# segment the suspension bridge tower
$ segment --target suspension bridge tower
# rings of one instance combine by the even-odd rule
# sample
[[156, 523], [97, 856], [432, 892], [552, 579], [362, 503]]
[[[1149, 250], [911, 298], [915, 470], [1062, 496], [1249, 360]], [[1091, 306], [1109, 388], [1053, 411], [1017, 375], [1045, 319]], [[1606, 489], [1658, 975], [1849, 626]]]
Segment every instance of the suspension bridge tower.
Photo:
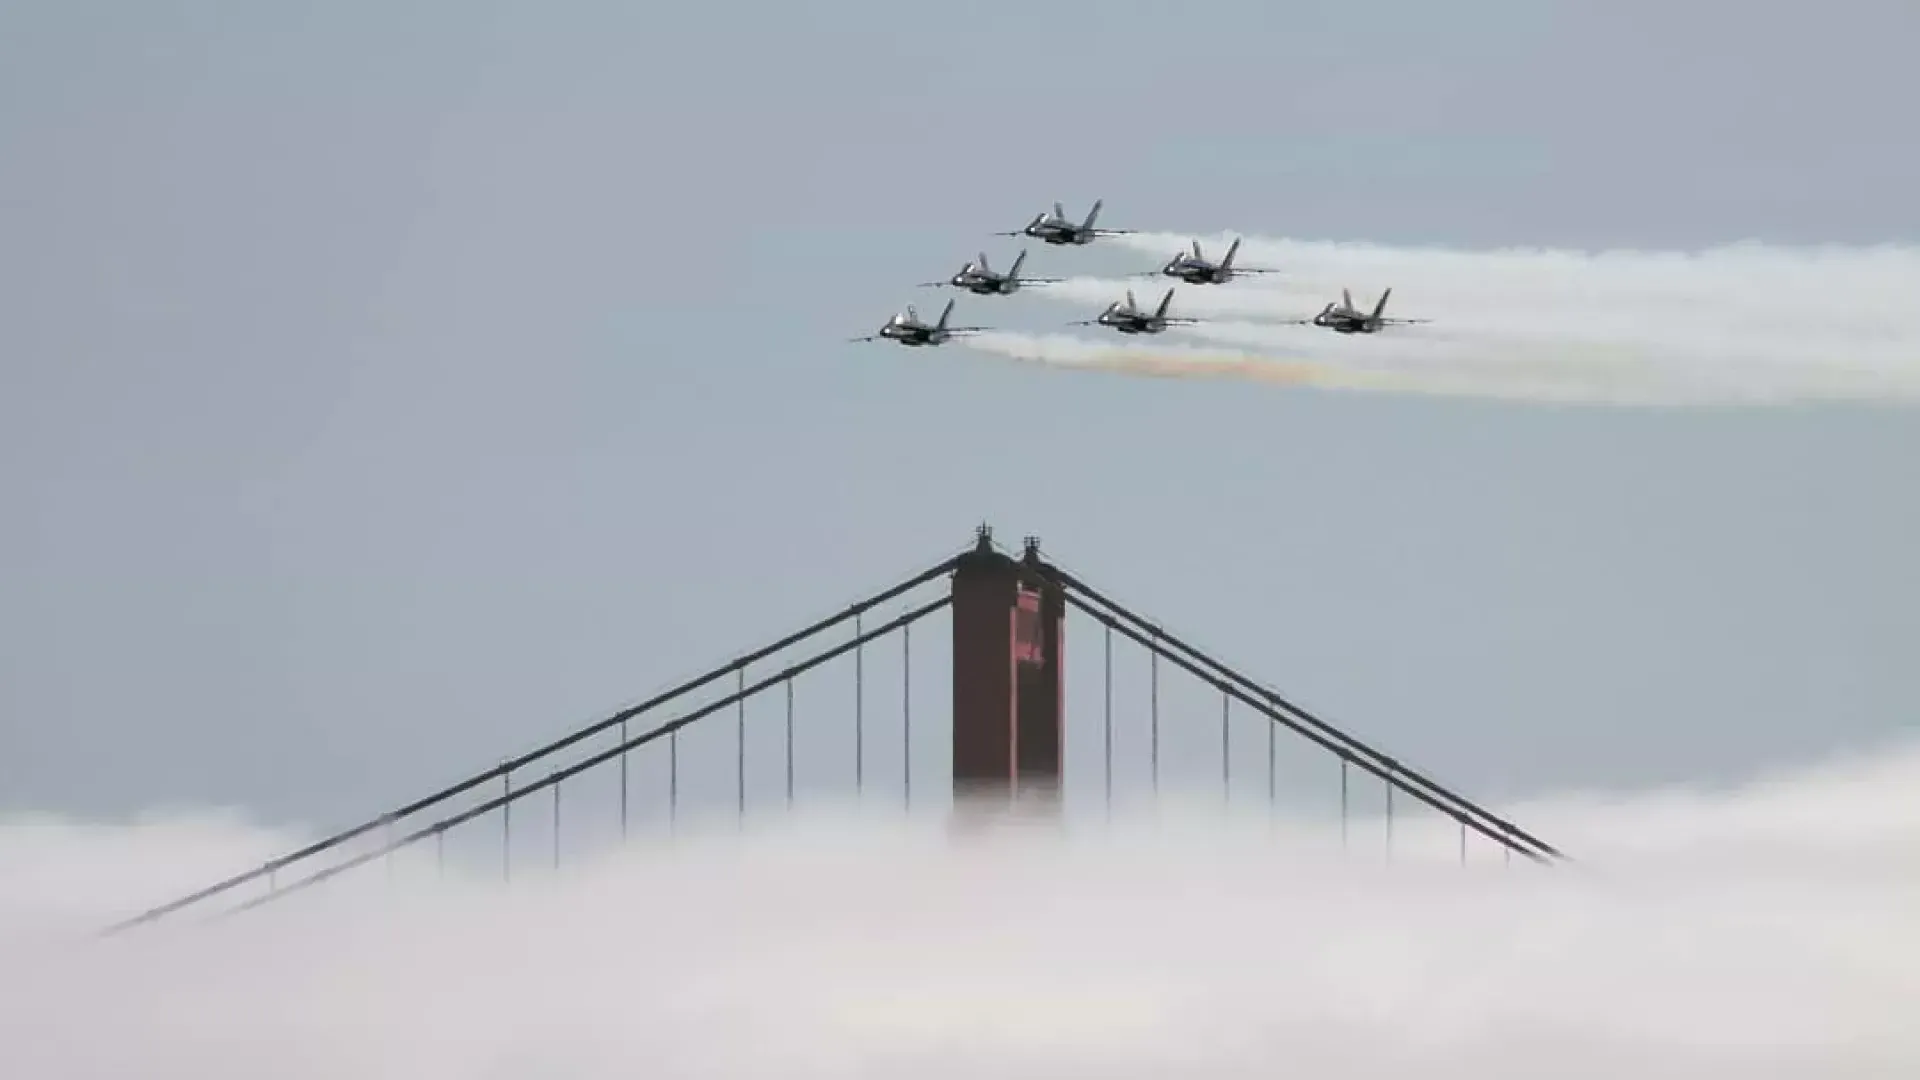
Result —
[[1066, 608], [1065, 592], [1040, 556], [1038, 539], [1027, 537], [1019, 560], [994, 548], [989, 527], [980, 526], [974, 548], [959, 558], [952, 574], [952, 753], [955, 811], [967, 814], [1008, 811], [1049, 816], [1058, 812], [1062, 774], [1064, 727], [1064, 631]]

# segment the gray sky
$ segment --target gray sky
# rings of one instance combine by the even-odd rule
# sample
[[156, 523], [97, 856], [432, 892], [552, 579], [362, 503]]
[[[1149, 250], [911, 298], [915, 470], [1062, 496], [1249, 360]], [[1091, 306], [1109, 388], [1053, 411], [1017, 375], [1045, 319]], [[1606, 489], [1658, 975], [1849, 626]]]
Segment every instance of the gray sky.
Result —
[[[1485, 795], [1723, 776], [1888, 735], [1920, 718], [1917, 419], [1892, 407], [1642, 413], [1142, 381], [1021, 369], [964, 353], [844, 345], [990, 240], [1050, 202], [1108, 201], [1103, 225], [1418, 243], [1684, 247], [1746, 239], [1849, 243], [1920, 241], [1920, 151], [1902, 137], [1920, 81], [1908, 54], [1920, 20], [1908, 3], [1831, 5], [1793, 18], [1764, 6], [1515, 3], [1292, 8], [1265, 3], [884, 8], [862, 3], [651, 9], [616, 4], [8, 5], [0, 17], [0, 489], [0, 806], [105, 814], [182, 801], [243, 804], [271, 817], [338, 821], [484, 764], [799, 624], [965, 542], [975, 521], [1042, 535], [1059, 560], [1419, 764]], [[1140, 260], [1091, 249], [1057, 257], [1097, 271]], [[996, 322], [1058, 322], [1013, 300]]]

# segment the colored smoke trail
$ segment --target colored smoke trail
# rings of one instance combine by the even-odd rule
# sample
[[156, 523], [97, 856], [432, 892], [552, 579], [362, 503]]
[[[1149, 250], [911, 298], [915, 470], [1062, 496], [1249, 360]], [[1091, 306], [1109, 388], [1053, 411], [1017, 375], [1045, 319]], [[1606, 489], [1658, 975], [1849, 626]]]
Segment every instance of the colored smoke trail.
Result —
[[[1920, 271], [1920, 249], [1793, 249], [1740, 245], [1697, 253], [1404, 249], [1373, 245], [1248, 238], [1235, 261], [1281, 271], [1220, 286], [1177, 285], [1172, 314], [1208, 320], [1200, 326], [1174, 328], [1159, 340], [1213, 342], [1280, 358], [1330, 374], [1322, 384], [1370, 390], [1639, 405], [1781, 404], [1819, 400], [1920, 401]], [[1391, 327], [1379, 334], [1343, 336], [1316, 328], [1259, 321], [1308, 318], [1347, 287], [1364, 310], [1390, 285], [1394, 290], [1387, 316], [1433, 319], [1430, 325]], [[1091, 314], [1130, 287], [1143, 306], [1151, 306], [1173, 281], [1074, 278], [1032, 294]], [[1163, 259], [1189, 239], [1172, 233], [1112, 237], [1112, 242]], [[1229, 238], [1201, 236], [1207, 255], [1220, 258]]]
[[[1326, 825], [1226, 818], [1200, 811], [954, 843], [940, 829], [816, 819], [737, 834], [728, 828], [499, 883], [497, 866], [464, 880], [371, 870], [359, 890], [322, 890], [224, 922], [179, 924], [80, 947], [50, 931], [101, 920], [289, 846], [296, 838], [202, 820], [83, 827], [49, 820], [0, 824], [0, 1019], [9, 1074], [46, 1080], [192, 1075], [202, 1080], [526, 1077], [1008, 1077], [1323, 1076], [1452, 1080], [1911, 1076], [1920, 1071], [1920, 808], [1920, 754], [1906, 751], [1737, 789], [1548, 800], [1509, 812], [1580, 860], [1554, 869], [1453, 862], [1451, 823], [1400, 825], [1389, 865], [1374, 846], [1342, 858]], [[1355, 822], [1355, 835], [1379, 836], [1379, 822]]]
[[[1583, 370], [1572, 362], [1551, 373], [1514, 365], [1460, 363], [1444, 368], [1410, 369], [1370, 357], [1322, 358], [1282, 358], [1274, 346], [1261, 347], [1263, 328], [1251, 327], [1239, 335], [1230, 327], [1214, 326], [1214, 336], [1224, 344], [1241, 344], [1261, 351], [1211, 349], [1174, 343], [1150, 346], [1105, 345], [1066, 335], [983, 334], [963, 340], [968, 347], [1015, 361], [1068, 370], [1187, 380], [1227, 380], [1322, 389], [1571, 404], [1603, 404], [1654, 407], [1687, 404], [1675, 383], [1658, 390], [1619, 379], [1618, 367]], [[1701, 393], [1697, 399], [1703, 403], [1729, 400], [1724, 394]], [[1765, 400], [1750, 387], [1748, 400]]]

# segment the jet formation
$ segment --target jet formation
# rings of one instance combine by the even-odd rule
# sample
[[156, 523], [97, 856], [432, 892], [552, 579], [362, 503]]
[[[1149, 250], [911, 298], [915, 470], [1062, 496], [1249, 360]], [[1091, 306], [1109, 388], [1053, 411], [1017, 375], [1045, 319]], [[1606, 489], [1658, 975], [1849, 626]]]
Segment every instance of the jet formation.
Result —
[[[1234, 239], [1217, 263], [1207, 258], [1197, 240], [1156, 269], [1130, 276], [1170, 278], [1187, 285], [1223, 285], [1247, 276], [1280, 273], [1274, 269], [1234, 265], [1242, 241]], [[1029, 238], [1051, 246], [1085, 246], [1100, 238], [1133, 234], [1135, 230], [1096, 227], [1104, 200], [1095, 200], [1083, 221], [1069, 220], [1061, 202], [1036, 215], [1021, 228], [992, 235]], [[945, 280], [919, 283], [922, 288], [952, 287], [983, 296], [1011, 296], [1024, 287], [1041, 287], [1062, 282], [1061, 278], [1022, 277], [1021, 272], [1028, 254], [1023, 247], [1004, 272], [992, 270], [984, 250]], [[870, 335], [849, 339], [854, 342], [889, 341], [909, 347], [939, 346], [954, 337], [988, 332], [990, 327], [949, 325], [955, 302], [949, 299], [935, 323], [922, 321], [914, 305], [908, 305]], [[1176, 288], [1170, 287], [1151, 312], [1140, 309], [1131, 289], [1095, 317], [1067, 325], [1103, 327], [1126, 335], [1159, 334], [1171, 327], [1197, 325], [1204, 320], [1169, 315]], [[1387, 318], [1383, 315], [1393, 288], [1386, 288], [1371, 311], [1356, 309], [1348, 289], [1314, 316], [1280, 323], [1326, 329], [1342, 334], [1373, 334], [1389, 326], [1421, 324], [1432, 320]]]

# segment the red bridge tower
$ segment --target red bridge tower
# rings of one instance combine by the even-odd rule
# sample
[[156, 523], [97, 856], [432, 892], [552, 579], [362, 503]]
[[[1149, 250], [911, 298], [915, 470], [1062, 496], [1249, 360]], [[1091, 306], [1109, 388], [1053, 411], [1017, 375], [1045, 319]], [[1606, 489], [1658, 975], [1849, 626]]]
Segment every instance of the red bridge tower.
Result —
[[1061, 788], [1064, 734], [1063, 659], [1065, 594], [1040, 558], [1038, 539], [1026, 538], [1023, 557], [1018, 561], [994, 549], [988, 527], [978, 529], [976, 547], [961, 558], [952, 575], [953, 704], [952, 717], [954, 798], [956, 806], [1056, 809]]

